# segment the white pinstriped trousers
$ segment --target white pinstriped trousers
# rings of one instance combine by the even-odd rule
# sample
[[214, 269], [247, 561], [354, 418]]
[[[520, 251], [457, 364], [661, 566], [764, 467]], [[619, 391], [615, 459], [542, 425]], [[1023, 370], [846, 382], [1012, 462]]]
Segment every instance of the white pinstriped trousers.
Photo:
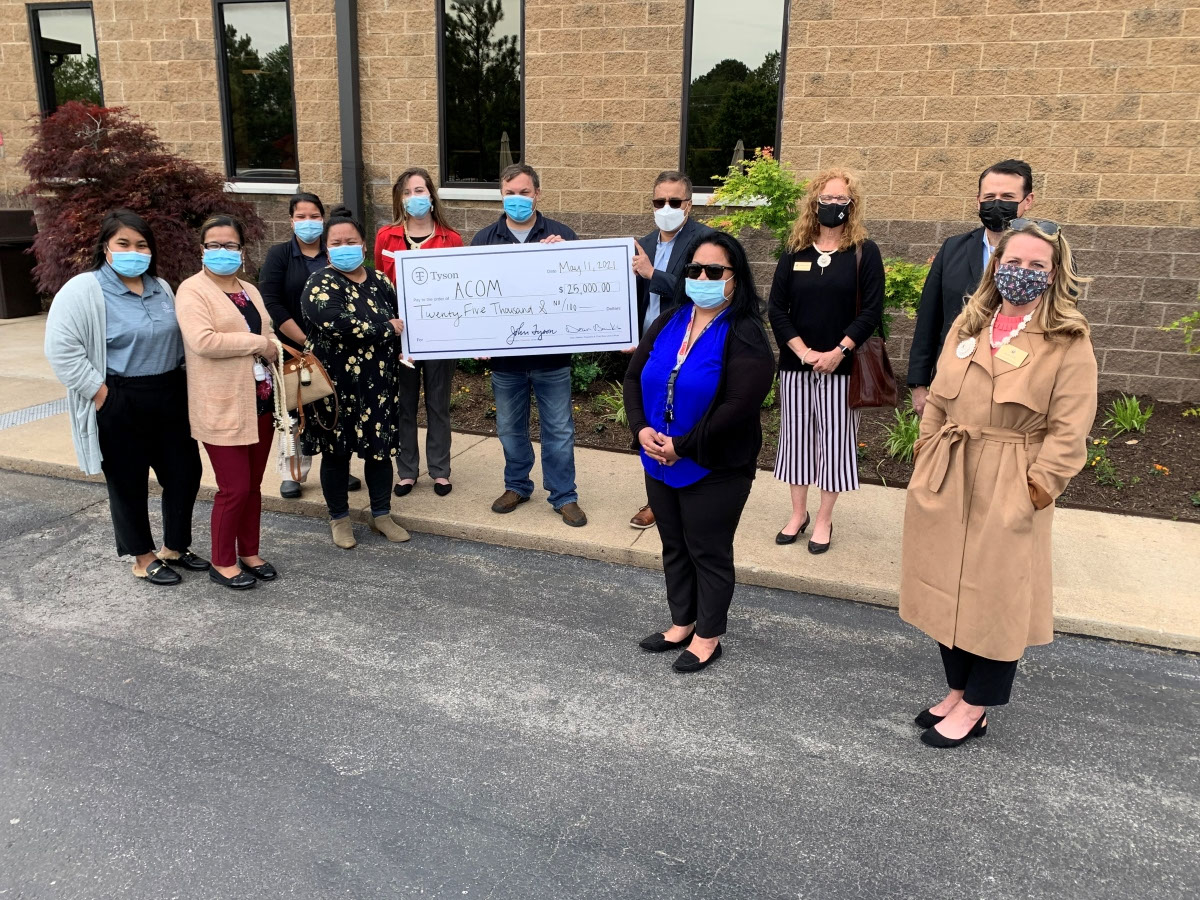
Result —
[[857, 440], [860, 412], [848, 407], [849, 375], [823, 374], [811, 370], [793, 371], [780, 371], [780, 396], [781, 418], [780, 437], [774, 472], [776, 479], [792, 485], [816, 485], [823, 490], [840, 492], [858, 489]]

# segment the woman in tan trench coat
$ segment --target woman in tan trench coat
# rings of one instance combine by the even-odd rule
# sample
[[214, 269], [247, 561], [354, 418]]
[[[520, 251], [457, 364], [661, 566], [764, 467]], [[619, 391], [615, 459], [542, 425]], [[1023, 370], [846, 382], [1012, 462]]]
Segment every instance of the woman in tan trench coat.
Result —
[[979, 286], [952, 329], [940, 357], [922, 421], [905, 513], [900, 615], [939, 643], [950, 691], [942, 701], [916, 717], [925, 744], [946, 748], [986, 733], [986, 707], [1007, 704], [1018, 661], [1026, 647], [1052, 641], [1051, 526], [1054, 500], [1086, 463], [1086, 439], [1096, 411], [1097, 367], [1086, 320], [1075, 306], [1081, 280], [1074, 274], [1068, 242], [1054, 223], [1016, 219], [1000, 241]]

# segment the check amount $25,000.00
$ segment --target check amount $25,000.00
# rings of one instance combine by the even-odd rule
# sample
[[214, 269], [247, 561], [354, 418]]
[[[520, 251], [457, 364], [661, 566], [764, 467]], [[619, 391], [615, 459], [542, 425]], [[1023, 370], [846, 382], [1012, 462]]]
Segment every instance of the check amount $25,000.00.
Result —
[[450, 250], [408, 251], [396, 254], [397, 278], [404, 329], [405, 354], [420, 359], [586, 352], [627, 349], [637, 343], [635, 282], [631, 266], [633, 239], [610, 239], [543, 244], [461, 248]]

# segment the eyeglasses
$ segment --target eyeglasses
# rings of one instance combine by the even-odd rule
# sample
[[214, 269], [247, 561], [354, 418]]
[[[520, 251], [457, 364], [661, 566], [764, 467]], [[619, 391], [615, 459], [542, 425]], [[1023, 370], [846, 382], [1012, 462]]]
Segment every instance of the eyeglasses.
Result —
[[1048, 238], [1056, 237], [1060, 231], [1060, 227], [1058, 224], [1048, 220], [1035, 220], [1024, 218], [1016, 218], [1011, 221], [1009, 225], [1009, 229], [1015, 231], [1021, 231], [1025, 230], [1031, 226]]
[[819, 202], [825, 204], [830, 204], [845, 205], [851, 203], [851, 198], [844, 195], [818, 195]]
[[733, 267], [724, 265], [714, 264], [706, 264], [688, 263], [684, 269], [685, 277], [693, 279], [698, 279], [702, 270], [709, 281], [722, 280], [724, 270], [733, 271]]
[[239, 251], [244, 247], [241, 243], [233, 242], [224, 243], [212, 242], [207, 242], [202, 245], [204, 250], [217, 251], [215, 250]]
[[686, 200], [676, 197], [668, 198], [653, 198], [652, 204], [655, 209], [660, 209], [669, 204], [672, 209], [679, 209]]

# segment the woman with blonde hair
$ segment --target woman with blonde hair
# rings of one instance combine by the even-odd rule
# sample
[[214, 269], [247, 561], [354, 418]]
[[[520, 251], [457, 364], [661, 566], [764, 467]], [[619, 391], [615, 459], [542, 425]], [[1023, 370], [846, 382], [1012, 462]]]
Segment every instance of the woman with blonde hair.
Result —
[[[423, 375], [427, 423], [426, 462], [437, 496], [451, 493], [450, 472], [451, 430], [450, 423], [450, 398], [456, 360], [426, 360], [414, 362], [414, 368], [402, 367], [400, 374], [400, 449], [396, 459], [398, 480], [393, 492], [399, 497], [410, 493], [418, 477], [420, 462], [417, 437], [417, 411]], [[415, 166], [402, 173], [393, 186], [393, 223], [380, 228], [375, 243], [374, 255], [376, 270], [384, 273], [392, 283], [396, 283], [396, 254], [407, 250], [463, 247], [461, 235], [446, 224], [437, 190], [428, 171]]]
[[1027, 646], [1049, 643], [1053, 636], [1051, 530], [1054, 500], [1086, 461], [1086, 437], [1094, 419], [1097, 402], [1097, 367], [1087, 322], [1076, 306], [1081, 279], [1075, 275], [1069, 246], [1057, 223], [1017, 218], [1001, 238], [978, 287], [954, 325], [939, 358], [921, 424], [913, 476], [909, 484], [903, 538], [900, 615], [938, 642], [949, 690], [945, 698], [916, 717], [925, 744], [950, 748], [987, 732], [987, 707], [1007, 704], [1019, 660]]
[[858, 177], [847, 171], [833, 168], [816, 176], [810, 183], [800, 213], [774, 274], [767, 311], [779, 350], [781, 425], [774, 477], [790, 485], [792, 516], [775, 538], [777, 544], [792, 544], [812, 521], [807, 511], [808, 485], [817, 484], [822, 494], [808, 549], [811, 554], [825, 553], [831, 545], [833, 508], [840, 492], [858, 489], [857, 453], [858, 411], [849, 409], [848, 396], [853, 351], [881, 325], [885, 275], [878, 245], [867, 238]]

